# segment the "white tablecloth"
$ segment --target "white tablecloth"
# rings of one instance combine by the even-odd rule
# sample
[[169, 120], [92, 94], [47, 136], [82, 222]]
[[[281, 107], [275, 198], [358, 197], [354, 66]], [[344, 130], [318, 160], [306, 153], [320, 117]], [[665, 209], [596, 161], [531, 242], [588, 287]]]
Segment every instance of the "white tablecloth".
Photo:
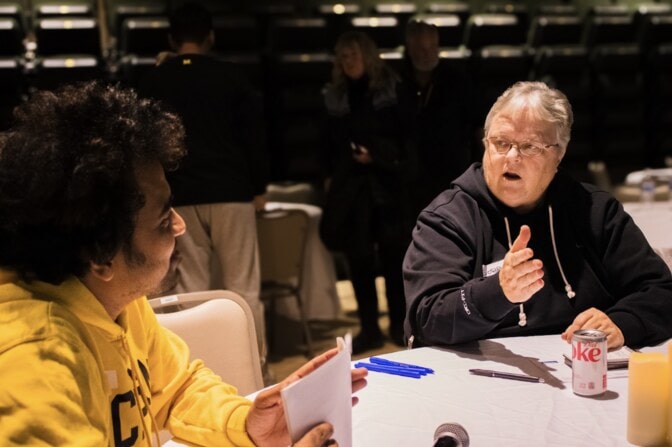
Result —
[[[433, 368], [435, 374], [416, 379], [370, 372], [367, 387], [359, 393], [359, 404], [353, 408], [353, 434], [355, 447], [384, 446], [388, 447], [431, 446], [436, 428], [443, 423], [452, 422], [461, 424], [467, 430], [473, 447], [502, 446], [511, 447], [550, 446], [565, 447], [628, 446], [626, 439], [627, 415], [627, 370], [609, 370], [607, 393], [594, 399], [573, 394], [571, 383], [571, 369], [562, 362], [563, 353], [571, 354], [571, 347], [557, 335], [485, 340], [460, 349], [423, 348], [387, 354], [385, 358]], [[470, 367], [528, 374], [543, 377], [547, 383], [531, 383], [513, 380], [476, 376], [469, 373]], [[655, 349], [667, 352], [666, 344]]]
[[[336, 273], [331, 255], [322, 242], [319, 236], [319, 225], [323, 210], [316, 206], [305, 204], [278, 202], [267, 202], [266, 210], [283, 209], [300, 209], [306, 211], [310, 217], [306, 247], [306, 258], [304, 263], [303, 282], [301, 292], [307, 317], [311, 320], [332, 320], [340, 317], [341, 307], [336, 288]], [[294, 300], [280, 300], [276, 302], [277, 312], [296, 320], [300, 319]]]
[[665, 202], [654, 202], [650, 203], [630, 202], [623, 203], [626, 212], [631, 215], [634, 221], [641, 230], [649, 243], [666, 262], [672, 270], [672, 201]]
[[[368, 386], [357, 394], [359, 402], [353, 409], [353, 447], [383, 446], [388, 447], [428, 447], [433, 445], [434, 432], [439, 425], [449, 422], [463, 425], [470, 438], [470, 445], [474, 447], [504, 446], [509, 447], [611, 447], [630, 446], [626, 439], [628, 387], [627, 369], [608, 371], [607, 393], [597, 397], [582, 397], [572, 392], [571, 369], [563, 362], [563, 354], [571, 355], [571, 346], [560, 339], [560, 335], [549, 335], [485, 340], [449, 349], [423, 348], [394, 352], [381, 357], [431, 368], [436, 372], [418, 379], [370, 372], [367, 379]], [[532, 375], [546, 379], [544, 384], [472, 375], [468, 372], [471, 367]], [[672, 340], [655, 347], [641, 349], [666, 353]], [[163, 445], [175, 447], [183, 445], [173, 441]]]

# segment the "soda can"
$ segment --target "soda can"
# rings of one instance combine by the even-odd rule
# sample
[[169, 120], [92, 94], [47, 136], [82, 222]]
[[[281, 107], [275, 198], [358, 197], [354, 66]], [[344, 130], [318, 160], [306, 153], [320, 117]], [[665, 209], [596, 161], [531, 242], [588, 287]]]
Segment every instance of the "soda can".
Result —
[[607, 389], [607, 338], [605, 333], [601, 331], [593, 329], [575, 331], [572, 338], [572, 380], [573, 392], [578, 395], [585, 396], [598, 396], [604, 394]]

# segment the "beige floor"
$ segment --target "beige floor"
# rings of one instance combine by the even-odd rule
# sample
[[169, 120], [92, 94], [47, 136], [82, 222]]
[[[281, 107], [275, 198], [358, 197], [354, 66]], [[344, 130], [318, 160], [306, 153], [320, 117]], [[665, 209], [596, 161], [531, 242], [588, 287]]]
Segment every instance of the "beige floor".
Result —
[[[269, 369], [271, 373], [271, 380], [280, 381], [307, 361], [308, 357], [304, 353], [305, 348], [300, 326], [297, 322], [285, 319], [275, 318], [276, 330], [276, 343], [269, 358]], [[350, 281], [339, 281], [336, 286], [342, 305], [342, 314], [339, 319], [332, 321], [314, 321], [310, 323], [311, 331], [313, 338], [313, 354], [315, 355], [336, 346], [336, 337], [341, 336], [350, 331], [354, 337], [359, 331], [358, 320], [356, 314], [356, 304]], [[380, 277], [377, 282], [377, 286], [379, 293], [379, 306], [381, 310], [380, 325], [385, 335], [389, 325], [386, 310], [386, 302], [384, 298], [384, 281]], [[353, 356], [353, 360], [403, 349], [391, 343], [388, 339], [382, 348], [364, 353], [358, 356]]]

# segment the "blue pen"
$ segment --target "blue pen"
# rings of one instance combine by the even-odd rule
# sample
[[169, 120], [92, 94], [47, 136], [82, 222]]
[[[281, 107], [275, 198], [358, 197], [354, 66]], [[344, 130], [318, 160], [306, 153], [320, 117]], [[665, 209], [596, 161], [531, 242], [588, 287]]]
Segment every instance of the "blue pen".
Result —
[[428, 368], [424, 367], [405, 363], [397, 362], [378, 357], [370, 357], [370, 362], [381, 365], [390, 366], [401, 368], [406, 368], [408, 369], [421, 371], [425, 373], [433, 374], [435, 370]]
[[361, 362], [357, 362], [354, 366], [357, 368], [362, 367], [366, 368], [367, 370], [384, 373], [418, 379], [422, 377], [422, 373], [403, 368], [396, 368], [392, 367]]

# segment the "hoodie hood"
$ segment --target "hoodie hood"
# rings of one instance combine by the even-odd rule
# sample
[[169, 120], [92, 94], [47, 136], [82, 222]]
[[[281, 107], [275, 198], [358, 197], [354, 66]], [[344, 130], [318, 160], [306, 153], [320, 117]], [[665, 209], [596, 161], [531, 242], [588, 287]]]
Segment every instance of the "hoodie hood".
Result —
[[[494, 213], [505, 216], [513, 215], [517, 214], [514, 210], [504, 204], [495, 197], [488, 188], [485, 179], [482, 164], [479, 162], [473, 164], [460, 176], [451, 183], [458, 187], [477, 201], [480, 207], [490, 215]], [[571, 195], [570, 188], [571, 182], [563, 171], [559, 170], [547, 189], [546, 193], [538, 207], [535, 209], [544, 208], [551, 203], [554, 206], [563, 205]]]
[[18, 280], [13, 272], [6, 270], [0, 270], [0, 304], [11, 302], [31, 299], [54, 303], [69, 309], [86, 325], [99, 328], [112, 339], [117, 339], [123, 334], [123, 329], [113, 321], [103, 306], [80, 280], [75, 277], [70, 277], [60, 284], [56, 285], [40, 281], [25, 282]]

